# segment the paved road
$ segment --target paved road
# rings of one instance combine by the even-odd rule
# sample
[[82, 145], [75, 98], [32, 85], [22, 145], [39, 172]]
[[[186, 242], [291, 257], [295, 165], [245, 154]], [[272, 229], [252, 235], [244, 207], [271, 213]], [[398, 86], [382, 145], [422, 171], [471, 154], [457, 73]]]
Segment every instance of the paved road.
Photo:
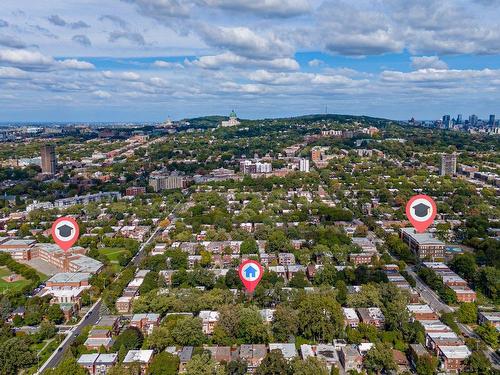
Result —
[[61, 343], [57, 349], [53, 352], [51, 356], [42, 366], [38, 371], [37, 374], [41, 374], [45, 370], [48, 368], [54, 368], [61, 360], [64, 354], [69, 347], [75, 340], [84, 328], [90, 325], [94, 325], [99, 318], [99, 311], [102, 302], [100, 298], [91, 308], [87, 314], [81, 319], [79, 323], [75, 326], [68, 332], [66, 337]]
[[421, 280], [415, 272], [414, 272], [412, 267], [407, 267], [406, 270], [416, 281], [416, 287], [418, 291], [427, 304], [435, 311], [443, 313], [449, 313], [454, 311], [454, 309], [442, 302], [437, 294]]

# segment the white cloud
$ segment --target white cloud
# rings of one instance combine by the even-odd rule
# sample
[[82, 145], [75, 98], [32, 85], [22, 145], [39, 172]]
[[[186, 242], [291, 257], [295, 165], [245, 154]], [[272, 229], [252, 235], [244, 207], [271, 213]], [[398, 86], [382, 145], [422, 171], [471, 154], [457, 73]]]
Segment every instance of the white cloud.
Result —
[[74, 59], [67, 59], [58, 62], [60, 66], [67, 69], [82, 70], [90, 70], [95, 69], [95, 66], [91, 63]]
[[268, 60], [258, 60], [240, 56], [230, 52], [226, 52], [218, 55], [203, 56], [191, 63], [193, 65], [206, 69], [222, 69], [225, 67], [229, 66], [252, 69], [253, 68], [265, 68], [281, 70], [298, 70], [300, 67], [296, 60], [289, 58], [279, 58]]
[[283, 41], [271, 32], [264, 35], [260, 35], [246, 27], [219, 27], [212, 25], [203, 25], [200, 29], [203, 38], [209, 45], [217, 48], [226, 49], [238, 55], [247, 57], [253, 59], [273, 59], [279, 57], [291, 56], [295, 50], [292, 45]]
[[309, 61], [308, 64], [311, 67], [317, 67], [321, 66], [325, 64], [324, 61], [323, 61], [319, 59], [313, 59]]
[[140, 75], [134, 72], [129, 71], [125, 72], [124, 72], [103, 71], [102, 74], [105, 78], [113, 79], [113, 78], [122, 80], [127, 81], [138, 81], [141, 77]]
[[153, 63], [154, 68], [155, 67], [160, 68], [184, 68], [184, 66], [180, 63], [171, 62], [159, 60], [158, 60]]
[[39, 52], [35, 52], [26, 50], [0, 50], [0, 62], [10, 64], [16, 66], [49, 66], [54, 64], [54, 58], [44, 55]]
[[444, 61], [440, 60], [438, 56], [424, 56], [416, 57], [418, 56], [415, 56], [411, 57], [411, 62], [412, 68], [416, 70], [429, 68], [438, 69], [447, 69], [448, 67], [446, 63]]
[[109, 92], [102, 90], [97, 90], [93, 92], [93, 94], [94, 96], [100, 99], [104, 99], [111, 98], [111, 94]]

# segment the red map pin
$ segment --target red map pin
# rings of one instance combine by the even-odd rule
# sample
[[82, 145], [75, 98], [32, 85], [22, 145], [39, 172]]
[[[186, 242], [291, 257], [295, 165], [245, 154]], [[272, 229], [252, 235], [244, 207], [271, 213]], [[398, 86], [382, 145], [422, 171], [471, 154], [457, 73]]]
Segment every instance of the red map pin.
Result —
[[421, 194], [412, 197], [408, 202], [406, 206], [406, 214], [408, 218], [411, 223], [415, 228], [417, 232], [422, 233], [431, 225], [434, 220], [437, 213], [437, 208], [436, 204], [432, 198], [426, 195]]
[[70, 217], [61, 217], [54, 222], [51, 230], [52, 236], [57, 245], [65, 252], [74, 245], [74, 243], [78, 240], [79, 234], [79, 228], [78, 224], [74, 218]]
[[239, 275], [241, 280], [248, 292], [253, 292], [261, 279], [264, 273], [263, 268], [260, 263], [254, 260], [248, 259], [241, 263], [239, 270]]

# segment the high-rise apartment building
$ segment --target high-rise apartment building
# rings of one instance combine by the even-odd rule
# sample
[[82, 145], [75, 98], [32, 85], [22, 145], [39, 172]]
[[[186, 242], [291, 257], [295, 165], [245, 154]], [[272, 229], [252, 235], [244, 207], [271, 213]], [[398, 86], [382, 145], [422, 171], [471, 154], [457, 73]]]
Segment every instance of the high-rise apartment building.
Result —
[[441, 157], [441, 162], [440, 175], [443, 176], [449, 175], [452, 176], [456, 174], [457, 168], [457, 156], [456, 152], [451, 154], [443, 154]]
[[57, 164], [55, 149], [55, 145], [44, 145], [41, 149], [41, 161], [42, 173], [49, 174], [56, 174]]
[[310, 164], [309, 159], [303, 158], [302, 157], [299, 161], [299, 170], [302, 172], [310, 172]]

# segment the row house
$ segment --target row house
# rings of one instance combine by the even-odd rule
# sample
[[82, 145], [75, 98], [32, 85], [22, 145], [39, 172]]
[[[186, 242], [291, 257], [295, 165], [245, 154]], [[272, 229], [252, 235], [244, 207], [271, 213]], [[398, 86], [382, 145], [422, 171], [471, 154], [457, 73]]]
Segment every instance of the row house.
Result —
[[357, 311], [363, 323], [373, 325], [378, 328], [382, 328], [385, 323], [385, 318], [380, 308], [376, 307], [371, 307], [369, 308], [359, 308]]
[[248, 373], [254, 373], [256, 369], [261, 363], [265, 357], [267, 353], [267, 349], [266, 345], [262, 344], [242, 344], [239, 349], [239, 356], [238, 354], [239, 359], [246, 362], [248, 367]]
[[436, 320], [439, 318], [437, 314], [432, 310], [430, 306], [426, 304], [423, 304], [419, 305], [407, 305], [407, 309], [410, 314], [411, 315], [413, 320], [422, 321], [431, 321]]
[[452, 346], [439, 346], [438, 355], [441, 365], [441, 369], [447, 372], [451, 372], [458, 373], [464, 369], [467, 358], [472, 354], [466, 345]]
[[113, 367], [118, 361], [118, 354], [114, 353], [104, 354], [95, 353], [93, 354], [82, 354], [78, 360], [77, 363], [87, 371], [91, 375], [105, 375], [111, 367]]
[[317, 357], [321, 361], [325, 363], [329, 371], [331, 371], [331, 368], [334, 367], [339, 368], [339, 357], [336, 349], [334, 345], [328, 344], [324, 344], [312, 345], [304, 344], [300, 346], [302, 357], [305, 361], [309, 357]]
[[130, 350], [126, 355], [123, 361], [123, 365], [126, 367], [130, 367], [131, 365], [140, 364], [140, 375], [145, 375], [146, 374], [151, 363], [153, 358], [153, 350]]
[[130, 322], [130, 327], [134, 327], [139, 329], [145, 334], [149, 334], [153, 331], [154, 327], [158, 327], [160, 323], [160, 315], [156, 313], [145, 313], [141, 314], [134, 314]]
[[436, 354], [438, 353], [438, 348], [441, 346], [458, 346], [463, 345], [463, 341], [453, 332], [427, 332], [426, 335], [426, 346], [432, 351]]
[[362, 368], [363, 358], [361, 354], [356, 347], [351, 345], [348, 345], [341, 348], [339, 354], [339, 360], [343, 367], [346, 373], [350, 371], [354, 371], [361, 372]]
[[479, 324], [487, 324], [487, 323], [491, 324], [498, 329], [500, 329], [500, 312], [479, 312], [478, 315]]
[[360, 321], [358, 316], [354, 308], [342, 308], [343, 310], [344, 320], [344, 324], [346, 327], [348, 326], [352, 328], [356, 328], [359, 325]]

